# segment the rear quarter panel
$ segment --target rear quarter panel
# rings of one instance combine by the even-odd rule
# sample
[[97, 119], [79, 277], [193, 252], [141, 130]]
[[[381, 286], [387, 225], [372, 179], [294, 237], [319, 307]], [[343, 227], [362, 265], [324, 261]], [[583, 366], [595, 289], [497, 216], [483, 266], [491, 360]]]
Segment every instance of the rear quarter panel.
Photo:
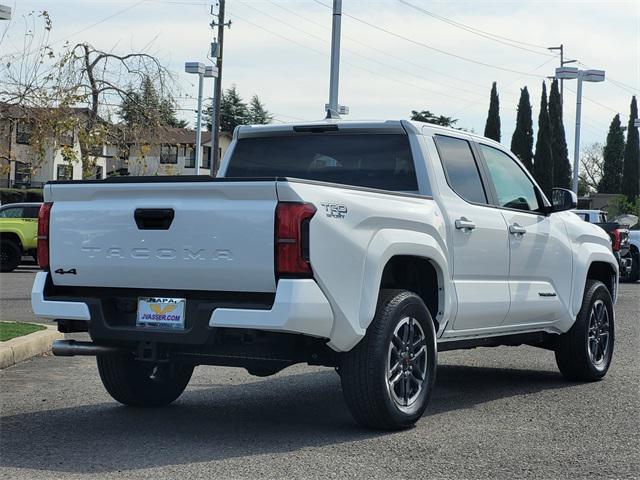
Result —
[[[330, 347], [342, 351], [350, 350], [363, 336], [374, 315], [383, 271], [388, 260], [395, 255], [410, 255], [430, 259], [439, 273], [441, 305], [451, 305], [450, 290], [445, 283], [449, 277], [445, 249], [445, 227], [442, 215], [435, 202], [428, 197], [413, 195], [399, 195], [375, 191], [292, 181], [278, 183], [278, 201], [303, 201], [313, 203], [317, 209], [310, 226], [310, 258], [315, 278], [331, 304], [335, 319], [331, 335]], [[342, 211], [344, 215], [336, 216], [335, 211]], [[444, 311], [449, 313], [451, 308], [444, 307]]]

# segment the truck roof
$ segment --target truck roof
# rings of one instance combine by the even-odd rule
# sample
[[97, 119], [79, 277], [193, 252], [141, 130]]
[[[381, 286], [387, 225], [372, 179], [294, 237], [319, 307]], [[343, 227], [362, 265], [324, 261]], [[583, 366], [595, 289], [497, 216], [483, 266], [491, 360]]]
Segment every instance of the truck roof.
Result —
[[323, 119], [315, 121], [296, 122], [262, 125], [243, 125], [236, 128], [234, 132], [234, 139], [255, 136], [268, 136], [274, 134], [289, 132], [299, 129], [307, 129], [327, 127], [334, 125], [341, 130], [349, 130], [355, 132], [394, 131], [401, 133], [409, 129], [413, 129], [414, 133], [422, 134], [425, 126], [434, 133], [438, 133], [459, 136], [466, 136], [505, 148], [501, 144], [485, 137], [467, 131], [424, 122], [420, 122], [406, 119], [382, 120], [354, 120], [332, 119]]

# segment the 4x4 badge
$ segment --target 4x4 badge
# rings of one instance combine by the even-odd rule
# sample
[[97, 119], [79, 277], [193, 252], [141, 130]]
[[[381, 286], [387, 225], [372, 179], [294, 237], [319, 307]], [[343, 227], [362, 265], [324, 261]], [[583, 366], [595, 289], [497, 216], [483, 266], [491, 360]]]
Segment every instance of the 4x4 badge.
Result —
[[54, 273], [62, 275], [67, 274], [71, 274], [76, 275], [77, 273], [75, 268], [71, 268], [73, 269], [66, 270], [66, 271], [62, 269], [56, 269]]

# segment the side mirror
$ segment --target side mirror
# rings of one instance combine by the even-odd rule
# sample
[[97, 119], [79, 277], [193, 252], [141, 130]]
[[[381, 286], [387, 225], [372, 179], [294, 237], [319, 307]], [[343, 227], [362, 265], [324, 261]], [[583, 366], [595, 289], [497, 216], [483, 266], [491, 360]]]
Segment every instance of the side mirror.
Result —
[[567, 189], [561, 188], [553, 188], [551, 196], [552, 205], [551, 212], [556, 212], [569, 210], [577, 208], [577, 195], [572, 191]]

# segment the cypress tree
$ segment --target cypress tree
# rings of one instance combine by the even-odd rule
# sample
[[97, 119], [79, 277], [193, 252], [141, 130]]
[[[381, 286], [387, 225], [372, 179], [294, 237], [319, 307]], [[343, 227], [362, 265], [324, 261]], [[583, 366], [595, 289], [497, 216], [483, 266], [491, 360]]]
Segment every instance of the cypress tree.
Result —
[[500, 131], [499, 100], [496, 82], [493, 82], [491, 92], [489, 110], [484, 132], [484, 136], [494, 140], [500, 142], [501, 135]]
[[533, 130], [532, 113], [529, 94], [526, 85], [521, 91], [520, 99], [518, 104], [516, 124], [511, 143], [511, 150], [522, 162], [529, 171], [532, 172], [533, 160]]
[[620, 193], [622, 190], [622, 182], [623, 162], [625, 147], [624, 133], [622, 128], [619, 113], [612, 119], [603, 152], [603, 176], [598, 185], [598, 193]]
[[638, 111], [636, 99], [634, 95], [631, 102], [629, 122], [627, 132], [627, 140], [624, 153], [624, 163], [622, 183], [622, 193], [626, 195], [628, 201], [635, 204], [636, 198], [640, 193], [640, 143], [638, 129], [634, 124], [638, 116]]
[[538, 129], [534, 159], [533, 172], [535, 178], [538, 184], [545, 194], [549, 197], [553, 186], [553, 163], [551, 145], [551, 132], [547, 101], [546, 85], [543, 81], [543, 83], [538, 124]]
[[549, 97], [549, 103], [548, 107], [551, 135], [551, 146], [553, 166], [553, 176], [552, 178], [554, 187], [571, 188], [572, 179], [571, 176], [571, 166], [569, 160], [563, 120], [562, 102], [558, 86], [558, 80], [554, 79], [551, 86]]

